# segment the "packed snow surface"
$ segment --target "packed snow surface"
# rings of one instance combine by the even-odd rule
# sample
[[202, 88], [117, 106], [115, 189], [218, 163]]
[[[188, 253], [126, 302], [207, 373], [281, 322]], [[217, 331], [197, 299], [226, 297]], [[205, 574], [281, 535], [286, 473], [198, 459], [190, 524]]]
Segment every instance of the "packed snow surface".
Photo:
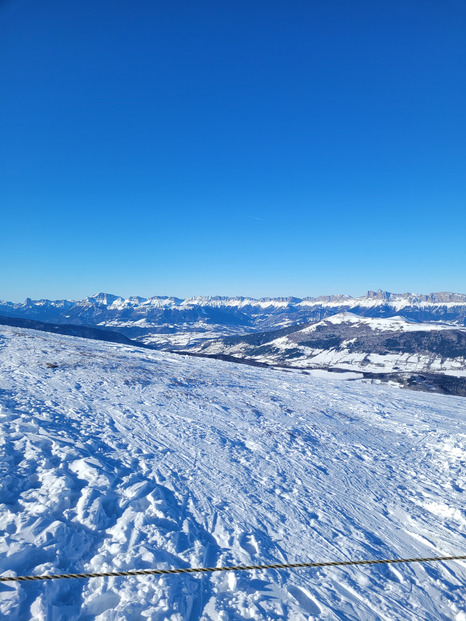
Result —
[[[466, 400], [309, 375], [135, 349], [125, 346], [4, 327], [0, 331], [1, 477], [0, 506], [0, 573], [14, 575], [239, 564], [458, 555], [466, 553]], [[0, 584], [0, 617], [15, 620], [161, 620], [319, 619], [326, 620], [465, 620], [466, 562], [283, 571], [260, 571], [155, 577], [78, 580]]]

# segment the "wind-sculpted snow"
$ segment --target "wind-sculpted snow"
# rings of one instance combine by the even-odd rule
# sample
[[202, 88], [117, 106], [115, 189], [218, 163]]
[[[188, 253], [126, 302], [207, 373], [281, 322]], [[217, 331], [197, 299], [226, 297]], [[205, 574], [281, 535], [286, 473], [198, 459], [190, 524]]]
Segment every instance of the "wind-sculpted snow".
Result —
[[[0, 572], [12, 575], [259, 563], [406, 557], [465, 554], [466, 428], [464, 399], [307, 376], [298, 371], [288, 372], [138, 350], [125, 346], [4, 327], [0, 331], [1, 470], [0, 521], [2, 530]], [[466, 563], [454, 562], [398, 566], [284, 571], [258, 571], [205, 575], [77, 580], [0, 585], [0, 617], [15, 620], [115, 620], [125, 619], [178, 620], [303, 619], [342, 620], [465, 620]]]

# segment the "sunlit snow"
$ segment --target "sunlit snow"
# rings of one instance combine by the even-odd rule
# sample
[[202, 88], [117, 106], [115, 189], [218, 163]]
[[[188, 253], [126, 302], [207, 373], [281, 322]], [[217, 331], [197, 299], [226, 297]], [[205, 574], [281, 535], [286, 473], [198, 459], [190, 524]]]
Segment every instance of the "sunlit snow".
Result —
[[[4, 327], [0, 331], [1, 468], [0, 521], [2, 530], [0, 568], [2, 575], [282, 562], [386, 558], [466, 554], [466, 400], [287, 371], [260, 368]], [[9, 619], [62, 620], [171, 619], [175, 620], [304, 619], [341, 620], [465, 620], [466, 562], [283, 571], [261, 571], [185, 576], [99, 579], [0, 585], [0, 617]]]

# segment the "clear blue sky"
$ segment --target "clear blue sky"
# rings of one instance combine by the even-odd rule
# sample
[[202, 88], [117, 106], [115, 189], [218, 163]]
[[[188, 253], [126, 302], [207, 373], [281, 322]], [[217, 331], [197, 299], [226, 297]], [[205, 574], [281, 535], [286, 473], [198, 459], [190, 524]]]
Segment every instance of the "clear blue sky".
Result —
[[79, 298], [102, 290], [122, 295], [202, 295], [303, 296], [342, 292], [358, 296], [368, 289], [426, 292], [444, 290], [466, 292], [466, 4], [461, 0], [296, 0], [198, 0], [3, 0], [0, 4], [1, 239], [0, 252], [0, 299], [22, 300], [26, 297]]

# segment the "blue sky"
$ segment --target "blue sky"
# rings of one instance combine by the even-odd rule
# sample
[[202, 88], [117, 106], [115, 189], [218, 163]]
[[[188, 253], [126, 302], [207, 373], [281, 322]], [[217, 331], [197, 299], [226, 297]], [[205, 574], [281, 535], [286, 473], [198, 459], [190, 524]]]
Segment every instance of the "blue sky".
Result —
[[197, 295], [308, 296], [341, 292], [359, 296], [368, 289], [425, 292], [447, 290], [466, 292], [465, 264], [466, 150], [466, 6], [461, 0], [301, 1], [268, 1], [44, 0], [4, 0], [0, 5], [0, 99], [1, 299], [83, 297], [101, 290], [123, 295]]

